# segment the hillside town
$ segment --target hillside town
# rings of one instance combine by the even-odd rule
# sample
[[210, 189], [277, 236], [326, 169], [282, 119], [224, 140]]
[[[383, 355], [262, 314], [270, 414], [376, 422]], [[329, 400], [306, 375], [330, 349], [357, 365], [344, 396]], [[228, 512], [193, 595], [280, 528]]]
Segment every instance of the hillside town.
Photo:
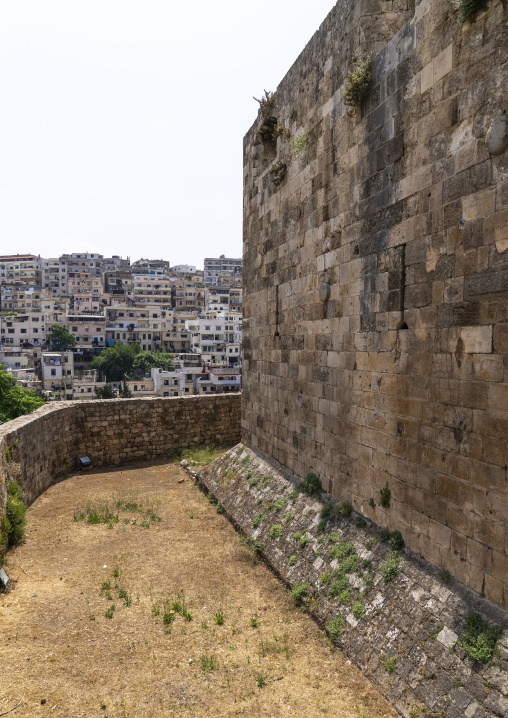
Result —
[[[241, 389], [242, 333], [242, 260], [237, 258], [205, 258], [203, 271], [191, 265], [170, 266], [170, 262], [162, 259], [142, 259], [132, 262], [119, 256], [107, 257], [94, 253], [82, 252], [47, 258], [32, 254], [0, 255], [0, 362], [19, 386], [36, 392], [47, 400], [78, 400], [94, 398], [153, 396], [170, 397], [186, 395], [234, 392]], [[99, 358], [106, 350], [119, 345], [131, 346], [135, 353], [172, 357], [171, 367], [157, 366], [121, 375], [97, 368]]]

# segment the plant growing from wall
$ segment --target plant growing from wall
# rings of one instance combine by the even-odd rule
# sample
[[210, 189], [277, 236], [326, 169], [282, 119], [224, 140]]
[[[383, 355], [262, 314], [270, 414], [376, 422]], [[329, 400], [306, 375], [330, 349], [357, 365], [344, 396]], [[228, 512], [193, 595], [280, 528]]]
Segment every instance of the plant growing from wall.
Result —
[[332, 642], [336, 642], [340, 637], [343, 631], [343, 619], [341, 615], [338, 615], [335, 619], [331, 620], [327, 625], [327, 630], [329, 637]]
[[390, 534], [390, 538], [388, 539], [388, 543], [391, 547], [393, 551], [398, 551], [402, 550], [405, 546], [405, 542], [400, 531], [396, 530]]
[[259, 99], [255, 97], [253, 98], [259, 103], [261, 111], [264, 116], [268, 116], [270, 113], [275, 101], [276, 94], [270, 91], [264, 90], [264, 95]]
[[478, 613], [471, 612], [466, 617], [466, 627], [464, 632], [460, 635], [459, 642], [466, 653], [472, 658], [480, 663], [488, 663], [492, 658], [496, 645], [498, 639], [502, 632], [502, 628], [499, 626], [490, 627], [486, 624]]
[[458, 13], [458, 21], [462, 24], [469, 20], [470, 22], [474, 22], [478, 14], [488, 9], [488, 0], [451, 0]]
[[269, 534], [272, 539], [280, 538], [282, 535], [282, 526], [279, 524], [274, 524], [270, 529]]
[[401, 561], [398, 553], [393, 551], [391, 555], [380, 567], [380, 571], [385, 582], [388, 583], [400, 573], [401, 569]]
[[291, 162], [298, 158], [304, 151], [308, 146], [317, 140], [312, 129], [307, 132], [305, 132], [299, 135], [291, 142], [290, 146], [291, 158]]
[[336, 508], [336, 513], [341, 516], [345, 517], [349, 517], [353, 510], [352, 504], [348, 501], [341, 501]]
[[0, 536], [0, 557], [4, 554], [7, 549], [20, 543], [24, 540], [25, 535], [26, 517], [27, 506], [24, 503], [24, 495], [17, 481], [10, 481], [7, 488], [8, 493], [6, 505], [6, 512], [2, 522]]
[[273, 131], [273, 135], [272, 135], [274, 142], [280, 136], [284, 138], [289, 138], [290, 134], [290, 131], [282, 125], [277, 124], [274, 129]]
[[367, 94], [369, 89], [372, 73], [372, 55], [362, 58], [354, 60], [355, 69], [348, 74], [346, 81], [346, 88], [344, 101], [346, 105], [353, 106], [359, 106]]
[[391, 491], [387, 482], [385, 486], [380, 491], [380, 505], [384, 508], [389, 508], [390, 506], [391, 495]]
[[306, 477], [304, 481], [301, 482], [297, 488], [299, 493], [304, 493], [310, 496], [313, 496], [319, 499], [324, 491], [322, 484], [319, 478], [313, 473], [309, 473]]

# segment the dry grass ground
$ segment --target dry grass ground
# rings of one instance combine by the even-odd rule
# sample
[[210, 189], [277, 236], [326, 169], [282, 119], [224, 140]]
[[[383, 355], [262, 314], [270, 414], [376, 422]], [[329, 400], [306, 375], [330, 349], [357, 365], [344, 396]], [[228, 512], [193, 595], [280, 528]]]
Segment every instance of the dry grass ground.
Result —
[[[0, 655], [0, 715], [22, 702], [9, 716], [144, 718], [152, 716], [268, 716], [364, 718], [394, 718], [395, 712], [344, 655], [333, 649], [312, 620], [293, 605], [284, 588], [263, 564], [254, 560], [241, 545], [233, 528], [176, 465], [160, 464], [73, 476], [51, 487], [28, 511], [27, 542], [10, 553], [8, 570], [15, 582], [12, 592], [0, 597], [0, 624], [2, 628]], [[103, 510], [105, 502], [119, 520], [110, 524], [90, 524], [84, 517], [87, 507]]]

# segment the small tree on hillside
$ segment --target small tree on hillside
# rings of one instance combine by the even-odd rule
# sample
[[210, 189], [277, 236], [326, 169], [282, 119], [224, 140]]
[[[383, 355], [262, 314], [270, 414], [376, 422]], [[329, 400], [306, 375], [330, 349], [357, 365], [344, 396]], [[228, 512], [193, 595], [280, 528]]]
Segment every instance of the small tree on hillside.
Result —
[[117, 398], [117, 394], [111, 386], [106, 384], [105, 386], [101, 387], [96, 386], [94, 391], [96, 399], [110, 399]]
[[131, 375], [132, 371], [134, 358], [141, 351], [138, 344], [124, 344], [118, 341], [111, 346], [105, 349], [93, 360], [91, 364], [92, 368], [97, 369], [102, 376], [108, 381], [122, 381], [125, 375]]
[[4, 366], [0, 365], [0, 424], [32, 412], [46, 403], [44, 398], [37, 395], [32, 391], [26, 390], [17, 384], [13, 377], [6, 371]]
[[119, 394], [120, 398], [132, 398], [133, 396], [125, 380], [125, 378], [119, 390]]
[[138, 354], [135, 356], [133, 364], [133, 376], [136, 378], [140, 378], [145, 375], [150, 373], [152, 368], [160, 368], [166, 371], [173, 371], [175, 366], [171, 354], [165, 351], [145, 351]]
[[51, 326], [47, 335], [47, 338], [53, 349], [60, 351], [67, 347], [76, 345], [76, 339], [67, 329], [67, 328], [61, 325], [56, 324]]

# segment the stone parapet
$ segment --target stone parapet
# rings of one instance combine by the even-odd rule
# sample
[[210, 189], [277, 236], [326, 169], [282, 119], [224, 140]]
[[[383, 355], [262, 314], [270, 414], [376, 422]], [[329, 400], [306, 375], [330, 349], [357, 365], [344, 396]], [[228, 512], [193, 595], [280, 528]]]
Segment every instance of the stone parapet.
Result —
[[152, 398], [84, 401], [47, 404], [36, 411], [0, 426], [0, 517], [5, 507], [5, 474], [11, 461], [21, 466], [20, 484], [30, 504], [57, 478], [76, 468], [79, 457], [88, 456], [94, 466], [117, 466], [135, 461], [147, 460], [168, 454], [177, 449], [205, 446], [231, 446], [239, 440], [241, 394], [225, 394], [221, 395], [177, 398]]

